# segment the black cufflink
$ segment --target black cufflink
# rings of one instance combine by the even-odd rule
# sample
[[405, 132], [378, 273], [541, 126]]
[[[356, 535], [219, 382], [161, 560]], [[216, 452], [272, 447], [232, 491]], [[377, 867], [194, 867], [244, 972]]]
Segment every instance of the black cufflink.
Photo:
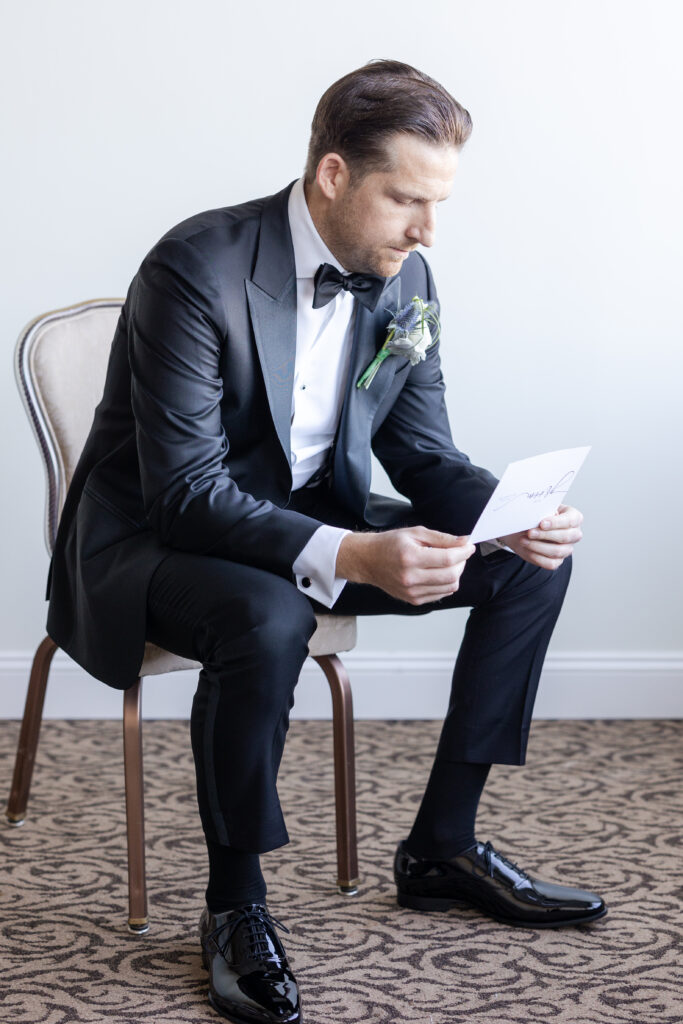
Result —
[[303, 587], [307, 588], [311, 586], [311, 582], [310, 578], [306, 576], [302, 578], [301, 583]]

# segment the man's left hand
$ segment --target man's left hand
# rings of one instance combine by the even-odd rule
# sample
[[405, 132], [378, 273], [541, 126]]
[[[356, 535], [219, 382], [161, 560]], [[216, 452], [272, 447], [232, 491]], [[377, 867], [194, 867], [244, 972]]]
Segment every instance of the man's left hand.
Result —
[[537, 527], [498, 538], [500, 543], [506, 545], [525, 560], [540, 567], [552, 570], [557, 569], [568, 556], [572, 554], [573, 548], [582, 538], [581, 524], [584, 517], [579, 510], [562, 504], [554, 515], [545, 517]]

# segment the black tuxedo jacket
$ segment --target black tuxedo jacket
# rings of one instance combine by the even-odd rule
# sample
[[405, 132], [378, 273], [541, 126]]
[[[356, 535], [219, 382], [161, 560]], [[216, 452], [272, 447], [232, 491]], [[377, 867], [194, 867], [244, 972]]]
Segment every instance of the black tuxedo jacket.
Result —
[[[321, 523], [287, 508], [291, 493], [290, 416], [296, 343], [296, 277], [287, 208], [290, 186], [274, 196], [196, 215], [170, 230], [149, 252], [130, 285], [113, 340], [104, 391], [66, 499], [48, 577], [48, 631], [54, 640], [93, 676], [118, 689], [134, 683], [144, 652], [147, 587], [153, 571], [170, 548], [203, 553], [264, 568], [295, 582], [291, 564]], [[423, 257], [413, 252], [386, 285], [374, 314], [358, 303], [350, 369], [334, 455], [332, 485], [334, 498], [363, 526], [382, 528], [395, 522], [396, 504], [369, 493], [372, 448], [397, 490], [408, 498], [426, 525], [456, 533], [469, 533], [497, 480], [454, 447], [448, 422], [437, 343], [428, 349], [426, 359], [412, 368], [406, 357], [385, 359], [368, 391], [354, 384], [383, 342], [392, 312], [415, 295], [437, 300], [431, 274]]]

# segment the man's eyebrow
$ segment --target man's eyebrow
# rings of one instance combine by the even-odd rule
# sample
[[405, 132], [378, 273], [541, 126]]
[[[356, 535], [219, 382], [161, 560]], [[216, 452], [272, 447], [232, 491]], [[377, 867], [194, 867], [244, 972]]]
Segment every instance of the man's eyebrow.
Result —
[[[397, 188], [393, 188], [393, 192], [398, 198], [411, 201], [423, 203], [432, 201], [428, 198], [414, 193], [405, 192]], [[436, 202], [442, 202], [450, 196], [450, 192], [449, 194], [436, 200]]]

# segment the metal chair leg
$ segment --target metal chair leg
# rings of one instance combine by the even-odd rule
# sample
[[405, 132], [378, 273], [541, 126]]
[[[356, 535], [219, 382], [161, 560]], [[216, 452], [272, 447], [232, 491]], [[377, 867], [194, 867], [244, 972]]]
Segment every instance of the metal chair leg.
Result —
[[143, 934], [149, 930], [146, 887], [144, 831], [144, 796], [141, 709], [142, 679], [138, 678], [135, 684], [124, 691], [123, 711], [124, 766], [127, 833], [129, 907], [128, 930], [136, 934]]
[[27, 692], [24, 712], [17, 749], [13, 779], [6, 813], [9, 824], [16, 827], [20, 826], [24, 823], [38, 743], [46, 689], [50, 666], [58, 645], [47, 635], [36, 650], [32, 665]]
[[332, 699], [337, 849], [338, 876], [337, 887], [343, 895], [356, 895], [358, 891], [358, 870], [355, 789], [355, 761], [352, 693], [348, 675], [340, 659], [335, 655], [313, 656], [326, 675], [330, 687]]

